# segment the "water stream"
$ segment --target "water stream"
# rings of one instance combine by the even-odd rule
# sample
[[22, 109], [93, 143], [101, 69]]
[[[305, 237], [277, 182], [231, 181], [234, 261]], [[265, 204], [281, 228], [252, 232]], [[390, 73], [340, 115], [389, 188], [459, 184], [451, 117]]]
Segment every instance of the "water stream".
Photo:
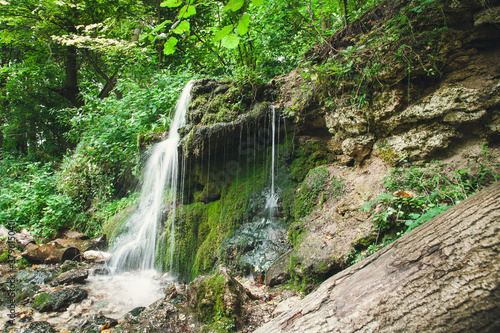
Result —
[[[125, 231], [113, 242], [111, 265], [113, 272], [118, 272], [138, 269], [143, 271], [154, 269], [155, 256], [159, 227], [165, 214], [165, 206], [170, 216], [174, 216], [177, 203], [177, 196], [179, 173], [179, 166], [178, 145], [180, 140], [179, 129], [185, 125], [186, 110], [190, 100], [190, 93], [193, 83], [189, 82], [184, 88], [176, 106], [174, 118], [170, 126], [170, 130], [167, 139], [153, 146], [144, 171], [144, 178], [140, 198], [137, 209], [123, 225]], [[175, 242], [175, 221], [171, 217], [171, 243], [173, 248]]]

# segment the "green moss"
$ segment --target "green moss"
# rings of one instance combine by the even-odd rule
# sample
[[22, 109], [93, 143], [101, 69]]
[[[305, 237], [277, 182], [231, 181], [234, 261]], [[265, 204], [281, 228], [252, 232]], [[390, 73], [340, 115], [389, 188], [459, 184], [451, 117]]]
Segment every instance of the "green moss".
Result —
[[6, 250], [0, 255], [0, 263], [3, 263], [8, 262], [9, 258], [9, 252], [10, 251]]
[[299, 246], [303, 237], [303, 230], [304, 222], [301, 220], [297, 221], [299, 222], [295, 222], [290, 225], [288, 232], [288, 238], [289, 240], [295, 248]]
[[122, 227], [123, 225], [128, 219], [135, 209], [135, 206], [124, 210], [113, 216], [105, 223], [102, 229], [102, 234], [105, 234], [109, 243], [112, 244], [114, 239], [123, 232]]
[[295, 198], [294, 211], [295, 219], [297, 220], [309, 214], [312, 210], [318, 203], [318, 196], [325, 187], [326, 186], [325, 182], [328, 177], [328, 172], [324, 166], [310, 170], [301, 186], [297, 191]]
[[36, 309], [43, 309], [48, 300], [49, 300], [50, 296], [48, 293], [40, 293], [34, 300], [33, 307]]
[[[180, 206], [176, 211], [175, 226], [175, 242], [173, 259], [171, 264], [170, 228], [170, 221], [165, 222], [166, 230], [160, 238], [157, 256], [159, 266], [168, 271], [172, 263], [172, 271], [181, 279], [189, 281], [201, 274], [205, 274], [210, 272], [219, 258], [223, 241], [228, 237], [243, 223], [248, 221], [251, 215], [249, 204], [252, 195], [263, 188], [266, 184], [267, 168], [262, 159], [258, 159], [241, 170], [242, 177], [232, 177], [231, 183], [219, 183], [220, 193], [219, 198], [210, 202], [196, 202]], [[199, 166], [195, 172], [199, 173], [196, 177], [201, 181], [209, 179], [201, 170], [209, 170], [205, 167]], [[194, 194], [196, 201], [200, 201], [205, 192]], [[223, 166], [212, 166], [212, 170], [224, 170]]]
[[[209, 329], [215, 330], [217, 332], [225, 332], [232, 331], [241, 312], [242, 305], [241, 300], [234, 296], [234, 291], [230, 288], [234, 286], [226, 284], [225, 278], [219, 275], [216, 275], [208, 279], [203, 280], [198, 287], [196, 294], [197, 303], [196, 310], [198, 317], [198, 319], [205, 323], [209, 324]], [[236, 301], [235, 308], [234, 309], [226, 307], [225, 302], [225, 295], [227, 292], [232, 293]]]
[[401, 160], [405, 158], [406, 157], [404, 153], [393, 151], [395, 150], [389, 147], [382, 147], [377, 151], [377, 155], [382, 159], [389, 165], [391, 166], [395, 166], [399, 164]]
[[308, 141], [302, 144], [299, 144], [294, 152], [294, 158], [290, 166], [290, 175], [291, 179], [300, 182], [304, 179], [308, 172], [315, 167], [333, 162], [334, 156], [327, 150], [326, 143], [321, 141]]

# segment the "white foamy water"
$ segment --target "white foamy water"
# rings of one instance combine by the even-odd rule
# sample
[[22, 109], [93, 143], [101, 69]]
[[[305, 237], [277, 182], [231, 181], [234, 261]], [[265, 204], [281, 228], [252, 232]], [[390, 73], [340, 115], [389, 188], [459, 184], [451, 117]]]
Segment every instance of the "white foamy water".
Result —
[[[167, 139], [153, 146], [144, 171], [144, 177], [139, 204], [136, 210], [123, 226], [126, 231], [114, 241], [112, 249], [111, 269], [115, 272], [119, 272], [131, 270], [149, 270], [154, 269], [155, 254], [160, 223], [164, 217], [165, 210], [171, 216], [175, 216], [179, 170], [178, 144], [180, 140], [179, 129], [185, 125], [185, 118], [186, 110], [190, 100], [190, 93], [193, 83], [189, 82], [184, 88], [176, 106], [175, 114]], [[175, 219], [171, 218], [171, 245], [175, 243], [174, 225]]]

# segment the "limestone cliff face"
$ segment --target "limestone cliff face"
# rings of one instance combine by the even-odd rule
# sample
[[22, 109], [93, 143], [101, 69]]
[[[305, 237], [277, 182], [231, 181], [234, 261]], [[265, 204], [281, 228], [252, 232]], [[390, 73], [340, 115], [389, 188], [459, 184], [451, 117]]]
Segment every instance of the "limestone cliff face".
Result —
[[367, 14], [359, 21], [340, 32], [310, 54], [318, 66], [307, 75], [294, 73], [280, 79], [283, 84], [278, 99], [285, 109], [294, 114], [299, 127], [305, 132], [325, 129], [341, 143], [342, 151], [338, 158], [347, 163], [352, 160], [360, 161], [372, 151], [391, 165], [401, 160], [416, 161], [439, 156], [449, 146], [471, 137], [496, 138], [499, 132], [499, 82], [500, 30], [498, 26], [498, 0], [486, 5], [479, 1], [438, 1], [428, 9], [409, 1], [388, 1]]
[[[278, 277], [286, 274], [327, 276], [347, 266], [351, 249], [364, 246], [377, 237], [371, 214], [359, 210], [365, 201], [373, 200], [383, 190], [382, 179], [390, 167], [401, 164], [456, 156], [467, 150], [472, 157], [482, 141], [494, 146], [500, 137], [500, 16], [500, 1], [491, 1], [439, 0], [428, 2], [401, 0], [387, 0], [305, 55], [307, 62], [289, 74], [262, 85], [201, 80], [195, 84], [188, 116], [190, 125], [183, 129], [183, 148], [187, 173], [184, 201], [188, 213], [182, 228], [190, 229], [189, 240], [179, 238], [179, 242], [194, 244], [193, 252], [184, 254], [187, 265], [195, 262], [197, 267], [189, 276], [208, 271], [218, 263], [225, 263], [240, 272], [243, 268], [235, 262], [245, 253], [244, 245], [227, 251], [222, 248], [230, 236], [257, 214], [259, 204], [251, 204], [269, 178], [269, 159], [266, 150], [270, 145], [271, 105], [278, 111], [278, 162], [281, 176], [278, 186], [281, 195], [279, 215], [283, 217], [284, 226], [291, 224], [288, 234], [293, 249], [277, 263], [281, 270], [270, 270]], [[212, 218], [222, 211], [224, 218]]]

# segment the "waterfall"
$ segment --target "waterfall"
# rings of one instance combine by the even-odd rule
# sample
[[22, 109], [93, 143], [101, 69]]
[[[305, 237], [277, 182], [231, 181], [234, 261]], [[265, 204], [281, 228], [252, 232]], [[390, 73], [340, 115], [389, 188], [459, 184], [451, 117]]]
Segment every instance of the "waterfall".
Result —
[[277, 207], [277, 197], [275, 191], [275, 161], [276, 127], [276, 112], [275, 107], [271, 105], [270, 108], [272, 112], [272, 119], [271, 123], [272, 133], [272, 138], [271, 142], [272, 146], [271, 161], [271, 189], [269, 198], [266, 201], [266, 205], [268, 209], [272, 210], [271, 214]]
[[111, 266], [114, 271], [120, 271], [137, 269], [144, 270], [154, 269], [155, 254], [159, 227], [164, 217], [165, 207], [170, 217], [171, 225], [171, 243], [173, 248], [175, 241], [175, 210], [177, 202], [177, 193], [179, 173], [179, 166], [178, 145], [180, 140], [179, 129], [185, 125], [186, 110], [190, 100], [190, 94], [193, 83], [190, 81], [184, 88], [176, 106], [174, 118], [171, 124], [167, 139], [153, 146], [144, 171], [144, 178], [139, 201], [137, 208], [128, 220], [123, 225], [125, 232], [116, 239], [113, 245]]
[[[268, 187], [264, 188], [253, 200], [252, 205], [260, 206], [260, 211], [247, 222], [241, 225], [232, 236], [225, 241], [224, 246], [235, 250], [240, 253], [239, 263], [252, 268], [250, 273], [252, 277], [256, 277], [270, 267], [273, 262], [287, 250], [286, 231], [283, 227], [282, 222], [277, 215], [279, 195], [276, 186], [276, 150], [277, 136], [279, 139], [279, 130], [277, 131], [276, 125], [280, 120], [276, 113], [276, 109], [270, 105], [270, 121], [268, 127], [266, 125], [266, 133], [270, 133], [270, 139], [265, 142], [271, 144], [271, 151], [270, 162], [268, 171], [270, 176]], [[257, 142], [254, 137], [254, 150], [257, 145]], [[251, 135], [247, 135], [247, 139], [251, 140]], [[270, 161], [266, 158], [266, 162]]]

